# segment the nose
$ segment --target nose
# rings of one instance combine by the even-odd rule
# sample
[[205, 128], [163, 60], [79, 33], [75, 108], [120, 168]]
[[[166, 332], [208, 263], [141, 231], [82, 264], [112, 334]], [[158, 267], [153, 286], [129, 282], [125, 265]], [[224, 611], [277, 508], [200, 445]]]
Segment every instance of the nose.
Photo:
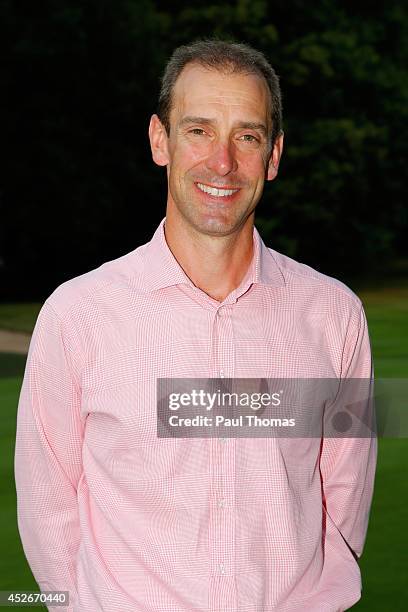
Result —
[[225, 176], [237, 170], [237, 162], [234, 149], [233, 144], [229, 142], [218, 142], [213, 145], [212, 150], [206, 160], [206, 167], [220, 176]]

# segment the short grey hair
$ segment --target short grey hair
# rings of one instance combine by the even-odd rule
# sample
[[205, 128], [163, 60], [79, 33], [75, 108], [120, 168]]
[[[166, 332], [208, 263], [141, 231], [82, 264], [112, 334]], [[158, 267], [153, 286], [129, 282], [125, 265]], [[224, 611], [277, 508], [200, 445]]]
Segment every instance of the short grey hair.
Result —
[[172, 107], [172, 101], [174, 86], [183, 69], [187, 64], [194, 63], [209, 69], [214, 69], [220, 71], [248, 74], [255, 74], [263, 78], [267, 85], [270, 93], [271, 107], [271, 122], [272, 126], [271, 145], [282, 132], [282, 99], [278, 76], [266, 58], [263, 53], [244, 43], [238, 43], [215, 39], [201, 39], [187, 45], [183, 45], [175, 49], [165, 68], [161, 81], [161, 88], [159, 97], [157, 114], [168, 135], [170, 134], [170, 115]]

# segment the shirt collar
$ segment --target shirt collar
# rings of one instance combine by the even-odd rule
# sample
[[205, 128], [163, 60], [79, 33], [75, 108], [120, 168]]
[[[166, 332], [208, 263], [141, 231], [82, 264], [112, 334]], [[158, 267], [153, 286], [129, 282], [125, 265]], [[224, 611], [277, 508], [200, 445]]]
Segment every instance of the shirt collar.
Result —
[[[165, 217], [160, 223], [151, 240], [146, 246], [145, 259], [145, 287], [152, 291], [174, 285], [183, 284], [194, 286], [168, 247], [164, 231]], [[263, 284], [276, 287], [285, 285], [284, 276], [271, 250], [266, 247], [255, 226], [253, 230], [254, 250], [253, 259], [243, 282], [248, 286], [253, 283]]]

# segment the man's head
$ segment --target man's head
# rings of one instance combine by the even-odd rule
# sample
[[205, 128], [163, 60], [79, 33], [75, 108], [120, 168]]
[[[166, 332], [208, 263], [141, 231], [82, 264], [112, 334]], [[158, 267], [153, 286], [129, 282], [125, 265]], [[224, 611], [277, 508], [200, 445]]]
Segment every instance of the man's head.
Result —
[[282, 107], [281, 94], [278, 77], [270, 64], [262, 53], [246, 44], [234, 43], [214, 39], [216, 40], [200, 40], [188, 45], [180, 46], [175, 50], [167, 64], [162, 79], [157, 113], [168, 135], [170, 134], [170, 117], [173, 101], [173, 91], [178, 78], [187, 64], [194, 63], [210, 70], [214, 70], [227, 74], [235, 73], [248, 74], [256, 74], [264, 80], [270, 95], [269, 106], [270, 122], [270, 142], [273, 143], [282, 131]]
[[153, 159], [159, 165], [167, 166], [169, 192], [166, 217], [201, 233], [221, 236], [235, 233], [247, 222], [253, 222], [254, 209], [262, 194], [264, 181], [274, 179], [277, 173], [283, 142], [280, 89], [277, 76], [262, 54], [246, 45], [215, 40], [198, 42], [177, 49], [167, 65], [162, 82], [158, 115], [152, 117], [149, 130]]

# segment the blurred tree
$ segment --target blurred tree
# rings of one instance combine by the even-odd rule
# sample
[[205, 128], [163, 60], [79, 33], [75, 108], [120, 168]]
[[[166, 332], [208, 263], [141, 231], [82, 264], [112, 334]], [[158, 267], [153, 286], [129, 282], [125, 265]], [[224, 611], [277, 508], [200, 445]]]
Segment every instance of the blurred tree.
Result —
[[142, 209], [146, 214], [146, 234], [155, 227], [156, 219], [151, 203], [157, 198], [157, 210], [164, 211], [164, 191], [157, 197], [159, 175], [144, 170], [151, 166], [148, 153], [147, 124], [157, 89], [157, 77], [163, 63], [160, 47], [161, 22], [149, 0], [127, 1], [92, 0], [88, 2], [73, 0], [49, 0], [36, 6], [27, 2], [2, 2], [0, 18], [5, 33], [2, 76], [6, 102], [2, 117], [4, 156], [1, 179], [3, 232], [2, 253], [8, 289], [18, 297], [43, 296], [63, 280], [136, 247], [143, 232], [138, 223]]

